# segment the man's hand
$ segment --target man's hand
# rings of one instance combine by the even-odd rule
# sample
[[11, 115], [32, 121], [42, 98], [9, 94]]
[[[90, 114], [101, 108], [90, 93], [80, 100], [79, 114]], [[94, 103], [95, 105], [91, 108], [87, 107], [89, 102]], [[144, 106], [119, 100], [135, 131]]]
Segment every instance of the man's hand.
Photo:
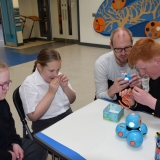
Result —
[[119, 78], [115, 79], [115, 80], [113, 84], [108, 90], [108, 95], [112, 98], [113, 98], [115, 94], [120, 92], [124, 89], [130, 85], [128, 84], [130, 84], [128, 80], [124, 80], [124, 78]]
[[142, 88], [142, 84], [141, 77], [138, 75], [134, 73], [134, 74], [131, 75], [131, 80], [129, 81], [130, 85], [129, 85], [132, 89], [135, 85], [136, 86], [140, 88]]
[[24, 157], [24, 152], [21, 147], [17, 144], [12, 144], [13, 148], [13, 152], [15, 153], [16, 157], [18, 160], [22, 160]]

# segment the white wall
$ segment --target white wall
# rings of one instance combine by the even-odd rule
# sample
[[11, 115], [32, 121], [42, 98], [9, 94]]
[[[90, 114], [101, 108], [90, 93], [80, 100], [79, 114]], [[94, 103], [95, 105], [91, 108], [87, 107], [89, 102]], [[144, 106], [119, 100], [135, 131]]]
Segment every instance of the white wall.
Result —
[[[101, 4], [102, 4], [103, 0], [79, 0], [80, 14], [79, 12], [80, 22], [80, 42], [87, 43], [98, 44], [105, 45], [109, 45], [110, 39], [108, 36], [104, 36], [94, 31], [93, 26], [94, 17], [92, 17], [92, 13], [96, 13]], [[134, 37], [134, 42], [135, 42], [141, 37]], [[159, 42], [160, 42], [160, 38], [159, 38], [155, 40]]]
[[18, 0], [12, 0], [13, 6], [14, 8], [18, 8], [19, 6]]
[[109, 45], [109, 37], [103, 36], [98, 33], [94, 31], [93, 26], [94, 17], [92, 17], [92, 13], [96, 13], [100, 5], [102, 4], [103, 0], [79, 0], [79, 6], [80, 14], [79, 12], [80, 22], [80, 42], [89, 43], [105, 45]]

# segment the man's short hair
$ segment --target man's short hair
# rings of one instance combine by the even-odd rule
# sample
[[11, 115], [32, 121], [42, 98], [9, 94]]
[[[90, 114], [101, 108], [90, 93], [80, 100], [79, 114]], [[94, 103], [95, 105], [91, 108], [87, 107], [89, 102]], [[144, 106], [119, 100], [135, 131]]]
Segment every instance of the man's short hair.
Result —
[[128, 56], [128, 63], [132, 66], [136, 65], [137, 61], [141, 60], [145, 62], [147, 62], [151, 60], [156, 56], [160, 56], [160, 44], [154, 40], [150, 38], [142, 38], [140, 39], [135, 43], [130, 52]]
[[132, 34], [132, 32], [128, 29], [126, 28], [120, 27], [116, 29], [111, 33], [110, 38], [110, 40], [113, 46], [113, 38], [116, 33], [122, 30], [123, 31], [124, 31], [130, 36], [131, 42], [132, 43], [133, 43]]

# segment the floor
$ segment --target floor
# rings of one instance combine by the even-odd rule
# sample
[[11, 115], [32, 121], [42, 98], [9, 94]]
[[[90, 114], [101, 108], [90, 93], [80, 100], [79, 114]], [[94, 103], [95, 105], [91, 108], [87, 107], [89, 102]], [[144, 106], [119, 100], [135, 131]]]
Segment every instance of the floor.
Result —
[[[44, 48], [48, 47], [52, 47], [56, 49], [61, 55], [62, 59], [62, 65], [61, 72], [67, 75], [72, 86], [76, 92], [77, 97], [75, 102], [71, 106], [74, 112], [82, 107], [86, 105], [94, 100], [95, 91], [94, 76], [94, 64], [96, 59], [103, 54], [110, 51], [104, 48], [99, 48], [80, 45], [76, 44], [57, 42], [50, 42], [48, 43], [44, 42], [40, 42], [31, 42], [35, 44], [26, 44], [22, 47], [15, 48], [5, 47], [4, 44], [0, 46], [0, 59], [7, 63], [10, 67], [11, 76], [12, 84], [6, 98], [10, 105], [13, 116], [15, 120], [16, 128], [17, 132], [22, 136], [22, 126], [18, 116], [17, 112], [14, 107], [12, 99], [12, 94], [14, 90], [18, 87], [29, 74], [31, 74], [34, 62], [39, 51]], [[49, 155], [47, 160], [52, 160]], [[32, 124], [28, 121], [29, 126]]]

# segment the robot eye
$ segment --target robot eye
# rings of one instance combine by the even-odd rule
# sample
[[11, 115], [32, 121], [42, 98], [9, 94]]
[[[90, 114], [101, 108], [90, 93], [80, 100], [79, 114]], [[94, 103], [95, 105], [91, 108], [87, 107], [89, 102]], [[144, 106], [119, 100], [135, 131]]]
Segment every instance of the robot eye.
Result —
[[133, 122], [130, 122], [129, 125], [129, 127], [133, 128], [135, 125]]

